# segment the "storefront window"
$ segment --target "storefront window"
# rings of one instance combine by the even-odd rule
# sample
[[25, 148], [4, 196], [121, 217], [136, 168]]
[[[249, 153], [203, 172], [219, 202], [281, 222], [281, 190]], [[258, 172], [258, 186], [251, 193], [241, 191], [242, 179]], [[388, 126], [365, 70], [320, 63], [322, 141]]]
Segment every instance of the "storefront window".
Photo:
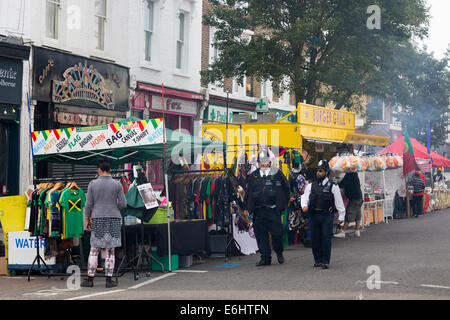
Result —
[[105, 35], [106, 15], [106, 0], [95, 0], [95, 18], [94, 35], [95, 45], [96, 49], [100, 50], [104, 50]]
[[151, 61], [152, 38], [153, 36], [153, 24], [154, 6], [153, 1], [149, 0], [146, 0], [146, 4], [144, 10], [144, 22], [145, 44], [145, 60], [147, 61]]
[[58, 39], [59, 16], [60, 4], [60, 0], [49, 0], [47, 1], [46, 10], [46, 37], [54, 39]]

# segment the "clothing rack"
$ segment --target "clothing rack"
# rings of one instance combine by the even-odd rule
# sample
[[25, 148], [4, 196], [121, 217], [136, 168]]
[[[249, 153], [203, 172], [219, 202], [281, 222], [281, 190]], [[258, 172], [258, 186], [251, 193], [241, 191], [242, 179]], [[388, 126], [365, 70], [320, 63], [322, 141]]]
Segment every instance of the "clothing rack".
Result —
[[[231, 209], [226, 212], [229, 216], [230, 226], [227, 231], [229, 240], [226, 246], [225, 247], [225, 261], [229, 260], [228, 259], [228, 255], [227, 254], [231, 245], [233, 242], [238, 249], [240, 253], [241, 252], [241, 248], [240, 246], [234, 238], [233, 235], [233, 222]], [[175, 174], [180, 174], [199, 173], [203, 173], [220, 172], [224, 172], [228, 174], [228, 169], [224, 168], [225, 169], [215, 169], [193, 170], [176, 170], [172, 172]], [[231, 249], [230, 251], [230, 257], [231, 255]]]
[[[43, 275], [47, 275], [49, 279], [51, 275], [52, 276], [71, 276], [67, 273], [51, 273], [50, 269], [47, 265], [44, 260], [40, 255], [39, 244], [39, 236], [37, 233], [36, 238], [37, 247], [36, 245], [36, 256], [31, 265], [28, 271], [28, 283], [30, 280], [31, 272], [35, 264], [37, 263], [38, 271]], [[75, 177], [73, 177], [73, 172], [71, 172], [72, 175], [68, 176], [65, 172], [65, 177], [49, 178], [34, 178], [32, 183], [36, 186], [41, 183], [48, 182], [62, 182], [67, 183], [75, 180]], [[124, 255], [114, 276], [117, 278], [123, 276], [128, 269], [126, 268], [121, 272], [122, 265], [127, 258], [126, 253], [126, 243], [124, 217], [122, 217], [122, 229], [124, 246]], [[81, 267], [86, 270], [84, 262], [84, 252], [83, 248], [82, 241], [80, 241], [80, 253]], [[114, 169], [110, 171], [112, 174], [117, 173], [121, 173], [134, 172], [130, 169]], [[73, 263], [76, 264], [75, 260], [70, 249], [66, 249], [66, 253], [70, 255]], [[88, 172], [82, 172], [85, 174], [94, 175], [98, 173], [95, 171]], [[48, 273], [43, 273], [41, 265], [41, 261], [47, 272]], [[121, 178], [121, 176], [117, 177], [112, 178]]]
[[[27, 274], [28, 282], [30, 281], [31, 270], [32, 270], [34, 266], [37, 262], [38, 270], [43, 276], [44, 274], [42, 271], [41, 265], [41, 261], [47, 271], [46, 275], [50, 278], [51, 275], [56, 276], [65, 276], [69, 274], [65, 273], [50, 273], [50, 269], [47, 265], [44, 260], [40, 255], [40, 251], [39, 249], [40, 245], [39, 240], [39, 234], [36, 234], [36, 255], [29, 269]], [[36, 185], [46, 182], [59, 182], [63, 181], [66, 183], [70, 181], [73, 181], [73, 177], [69, 177], [65, 178], [39, 178], [41, 179], [35, 178], [33, 180], [33, 184]], [[75, 260], [69, 248], [64, 251], [69, 254], [71, 258], [73, 263], [75, 264]], [[80, 247], [80, 254], [82, 251]]]

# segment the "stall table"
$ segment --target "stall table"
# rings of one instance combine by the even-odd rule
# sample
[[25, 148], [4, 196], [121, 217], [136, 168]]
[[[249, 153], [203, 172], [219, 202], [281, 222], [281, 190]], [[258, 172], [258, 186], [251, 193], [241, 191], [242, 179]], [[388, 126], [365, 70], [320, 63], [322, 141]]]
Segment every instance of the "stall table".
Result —
[[[170, 241], [171, 245], [171, 254], [188, 255], [209, 252], [208, 233], [207, 220], [190, 220], [188, 221], [170, 221], [170, 231], [171, 237]], [[125, 230], [128, 242], [128, 238], [133, 240], [135, 236], [140, 237], [141, 229], [143, 226], [145, 237], [151, 236], [151, 245], [157, 247], [157, 255], [161, 256], [169, 254], [168, 245], [168, 232], [167, 223], [163, 224], [159, 224], [129, 225], [125, 226]]]

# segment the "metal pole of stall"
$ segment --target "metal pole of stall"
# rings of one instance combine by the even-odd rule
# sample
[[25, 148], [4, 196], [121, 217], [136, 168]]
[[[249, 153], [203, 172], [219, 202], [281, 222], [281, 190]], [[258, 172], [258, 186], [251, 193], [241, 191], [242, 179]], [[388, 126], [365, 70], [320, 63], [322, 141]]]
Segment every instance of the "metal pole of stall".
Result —
[[169, 197], [168, 178], [167, 173], [164, 174], [166, 192], [167, 204], [167, 215], [168, 223], [167, 221], [168, 233], [168, 252], [169, 268], [169, 272], [171, 272], [172, 271], [171, 266], [171, 242], [170, 223], [171, 223], [170, 218], [171, 218], [170, 215]]

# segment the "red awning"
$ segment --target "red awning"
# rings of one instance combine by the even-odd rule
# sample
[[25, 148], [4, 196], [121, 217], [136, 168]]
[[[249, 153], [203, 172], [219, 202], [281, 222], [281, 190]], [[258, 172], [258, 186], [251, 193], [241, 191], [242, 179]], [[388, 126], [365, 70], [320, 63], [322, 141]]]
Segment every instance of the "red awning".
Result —
[[[396, 153], [401, 156], [403, 153], [404, 138], [405, 137], [401, 136], [394, 142], [385, 148], [378, 152], [376, 154], [392, 153]], [[414, 157], [420, 159], [430, 159], [427, 151], [427, 147], [421, 144], [414, 138], [410, 138], [414, 153]], [[444, 157], [432, 151], [430, 151], [433, 162], [432, 167], [450, 167], [450, 159]]]
[[[186, 99], [197, 100], [203, 100], [204, 98], [202, 94], [201, 94], [185, 91], [173, 89], [168, 88], [164, 87], [164, 95], [167, 96], [172, 96]], [[154, 85], [137, 82], [137, 89], [142, 90], [162, 95], [162, 88], [163, 87]]]

